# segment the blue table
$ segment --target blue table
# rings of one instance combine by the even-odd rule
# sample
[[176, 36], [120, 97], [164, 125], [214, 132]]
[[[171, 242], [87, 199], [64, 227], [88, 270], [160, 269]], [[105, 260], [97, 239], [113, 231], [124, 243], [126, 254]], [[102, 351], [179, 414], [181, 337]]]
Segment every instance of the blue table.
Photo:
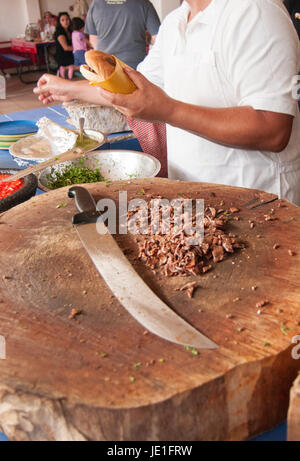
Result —
[[[12, 113], [10, 114], [0, 115], [0, 122], [16, 120], [24, 120], [38, 121], [40, 118], [45, 116], [65, 127], [72, 128], [67, 122], [69, 116], [65, 109], [60, 106], [53, 106], [21, 112]], [[254, 441], [286, 441], [286, 424], [282, 424], [273, 430], [252, 439]], [[101, 147], [100, 150], [109, 149], [127, 149], [131, 150], [142, 151], [140, 145], [136, 139], [117, 142], [110, 144], [109, 142]], [[0, 150], [0, 168], [19, 168], [18, 165], [8, 151], [4, 150]], [[121, 135], [120, 133], [116, 133], [108, 136], [108, 142], [114, 137]], [[8, 440], [6, 436], [0, 433], [0, 441]]]
[[[59, 106], [43, 107], [36, 109], [2, 115], [0, 115], [0, 122], [20, 120], [30, 120], [36, 122], [42, 117], [46, 117], [65, 127], [73, 129], [74, 127], [68, 124], [67, 120], [69, 116], [66, 110], [60, 105]], [[123, 141], [114, 142], [110, 144], [109, 141], [116, 137], [121, 135], [123, 133], [117, 133], [107, 136], [108, 142], [99, 148], [102, 150], [109, 149], [124, 149], [142, 151], [141, 147], [136, 138]], [[9, 151], [0, 149], [0, 168], [20, 168], [18, 164], [9, 153]]]

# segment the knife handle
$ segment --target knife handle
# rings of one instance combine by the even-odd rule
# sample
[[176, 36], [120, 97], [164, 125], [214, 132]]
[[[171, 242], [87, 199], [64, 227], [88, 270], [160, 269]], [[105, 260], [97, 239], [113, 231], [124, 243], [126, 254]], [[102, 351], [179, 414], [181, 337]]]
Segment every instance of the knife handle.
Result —
[[83, 212], [96, 211], [96, 203], [94, 199], [87, 189], [83, 187], [79, 186], [73, 186], [73, 187], [69, 189], [68, 194], [69, 197], [75, 199], [75, 204], [79, 212], [81, 213]]

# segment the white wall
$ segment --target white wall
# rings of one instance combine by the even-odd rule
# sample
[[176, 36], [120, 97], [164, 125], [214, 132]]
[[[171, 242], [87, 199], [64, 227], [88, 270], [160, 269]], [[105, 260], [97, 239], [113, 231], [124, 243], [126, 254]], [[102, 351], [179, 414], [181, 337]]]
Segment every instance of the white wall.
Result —
[[20, 34], [25, 33], [25, 29], [27, 22], [27, 13], [26, 4], [24, 0], [0, 0], [0, 41], [7, 41], [15, 37]]
[[[72, 0], [0, 0], [0, 41], [5, 41], [15, 37], [20, 34], [24, 34], [26, 25], [30, 22], [36, 22], [39, 15], [48, 10], [55, 14], [59, 13], [61, 11], [69, 11], [69, 7], [74, 3]], [[180, 0], [152, 0], [153, 3], [161, 19], [162, 19], [172, 10], [178, 7], [180, 3]], [[92, 0], [88, 0], [89, 4]]]
[[[65, 11], [69, 12], [72, 17], [72, 13], [69, 11], [69, 7], [74, 4], [74, 0], [40, 0], [40, 5], [42, 13], [45, 11], [49, 11], [53, 13], [53, 14], [57, 14], [61, 11]], [[176, 8], [181, 4], [180, 0], [151, 0], [157, 11], [161, 20], [171, 11]], [[92, 0], [86, 0], [90, 4]]]
[[[52, 13], [57, 15], [59, 12], [63, 12], [65, 11], [69, 13], [72, 17], [72, 13], [69, 9], [70, 5], [74, 5], [74, 1], [72, 0], [40, 0], [40, 5], [42, 13], [45, 11], [49, 11]], [[92, 0], [87, 0], [87, 4], [88, 2], [90, 4]]]
[[24, 0], [26, 12], [27, 23], [31, 23], [29, 22], [35, 23], [41, 18], [41, 14], [40, 9], [39, 0]]
[[181, 0], [151, 0], [161, 20], [163, 20], [168, 13], [176, 8], [181, 4]]

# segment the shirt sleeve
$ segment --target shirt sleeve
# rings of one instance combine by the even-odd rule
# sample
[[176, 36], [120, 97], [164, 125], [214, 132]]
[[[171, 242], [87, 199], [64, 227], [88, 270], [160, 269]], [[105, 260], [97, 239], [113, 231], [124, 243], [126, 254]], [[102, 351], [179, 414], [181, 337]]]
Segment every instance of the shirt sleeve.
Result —
[[264, 0], [254, 0], [250, 2], [240, 2], [239, 7], [224, 21], [221, 51], [228, 81], [233, 85], [233, 89], [240, 106], [251, 106], [255, 109], [295, 115], [298, 109], [297, 102], [292, 95], [292, 85], [293, 77], [298, 74], [299, 66], [299, 41], [285, 9], [278, 4]]
[[93, 19], [94, 9], [94, 2], [93, 2], [90, 7], [88, 11], [87, 16], [85, 22], [85, 27], [84, 32], [89, 35], [98, 35], [95, 23]]
[[149, 1], [149, 4], [146, 13], [146, 28], [148, 32], [152, 35], [156, 35], [158, 32], [160, 25], [160, 20], [156, 11], [153, 5]]
[[163, 78], [164, 73], [163, 68], [162, 50], [163, 42], [163, 26], [160, 28], [154, 44], [151, 48], [148, 54], [142, 62], [138, 65], [137, 70], [143, 74], [149, 81], [162, 88], [164, 87]]

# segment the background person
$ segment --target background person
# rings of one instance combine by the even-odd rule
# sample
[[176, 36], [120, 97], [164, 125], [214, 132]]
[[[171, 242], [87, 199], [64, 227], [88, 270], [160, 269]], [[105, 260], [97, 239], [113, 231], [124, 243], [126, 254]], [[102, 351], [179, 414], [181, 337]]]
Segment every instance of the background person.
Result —
[[129, 118], [154, 122], [161, 121], [167, 124], [168, 174], [170, 179], [205, 182], [257, 189], [275, 194], [300, 206], [300, 121], [297, 100], [292, 98], [292, 80], [299, 70], [299, 40], [284, 6], [277, 0], [187, 0], [164, 20], [154, 45], [139, 67], [140, 73], [127, 67], [126, 71], [138, 88], [130, 95], [116, 94], [83, 82], [79, 85], [65, 85], [63, 80], [46, 75], [41, 78], [35, 91], [46, 104], [55, 100], [69, 100], [77, 98], [91, 102], [113, 106]]
[[109, 0], [94, 0], [89, 9], [86, 20], [85, 32], [90, 36], [89, 38], [93, 48], [116, 56], [130, 66], [134, 68], [143, 60], [146, 54], [146, 30], [153, 38], [157, 33], [160, 25], [160, 21], [153, 5], [149, 0], [130, 0], [111, 3]]
[[54, 37], [56, 42], [56, 50], [55, 59], [59, 68], [59, 73], [62, 78], [65, 78], [65, 73], [69, 66], [73, 65], [74, 61], [72, 44], [71, 33], [72, 35], [71, 20], [69, 14], [66, 12], [60, 12], [58, 16], [58, 21]]
[[84, 33], [84, 27], [85, 25], [83, 20], [78, 17], [72, 18], [72, 42], [74, 61], [74, 66], [69, 66], [68, 74], [68, 78], [71, 79], [73, 75], [74, 70], [79, 70], [81, 65], [86, 64], [85, 59], [85, 52], [91, 48], [90, 42], [87, 38]]
[[54, 36], [56, 28], [57, 17], [53, 15], [50, 11], [46, 11], [43, 15], [43, 20], [40, 20], [39, 23], [41, 32], [43, 32], [45, 37], [45, 40], [52, 40]]

